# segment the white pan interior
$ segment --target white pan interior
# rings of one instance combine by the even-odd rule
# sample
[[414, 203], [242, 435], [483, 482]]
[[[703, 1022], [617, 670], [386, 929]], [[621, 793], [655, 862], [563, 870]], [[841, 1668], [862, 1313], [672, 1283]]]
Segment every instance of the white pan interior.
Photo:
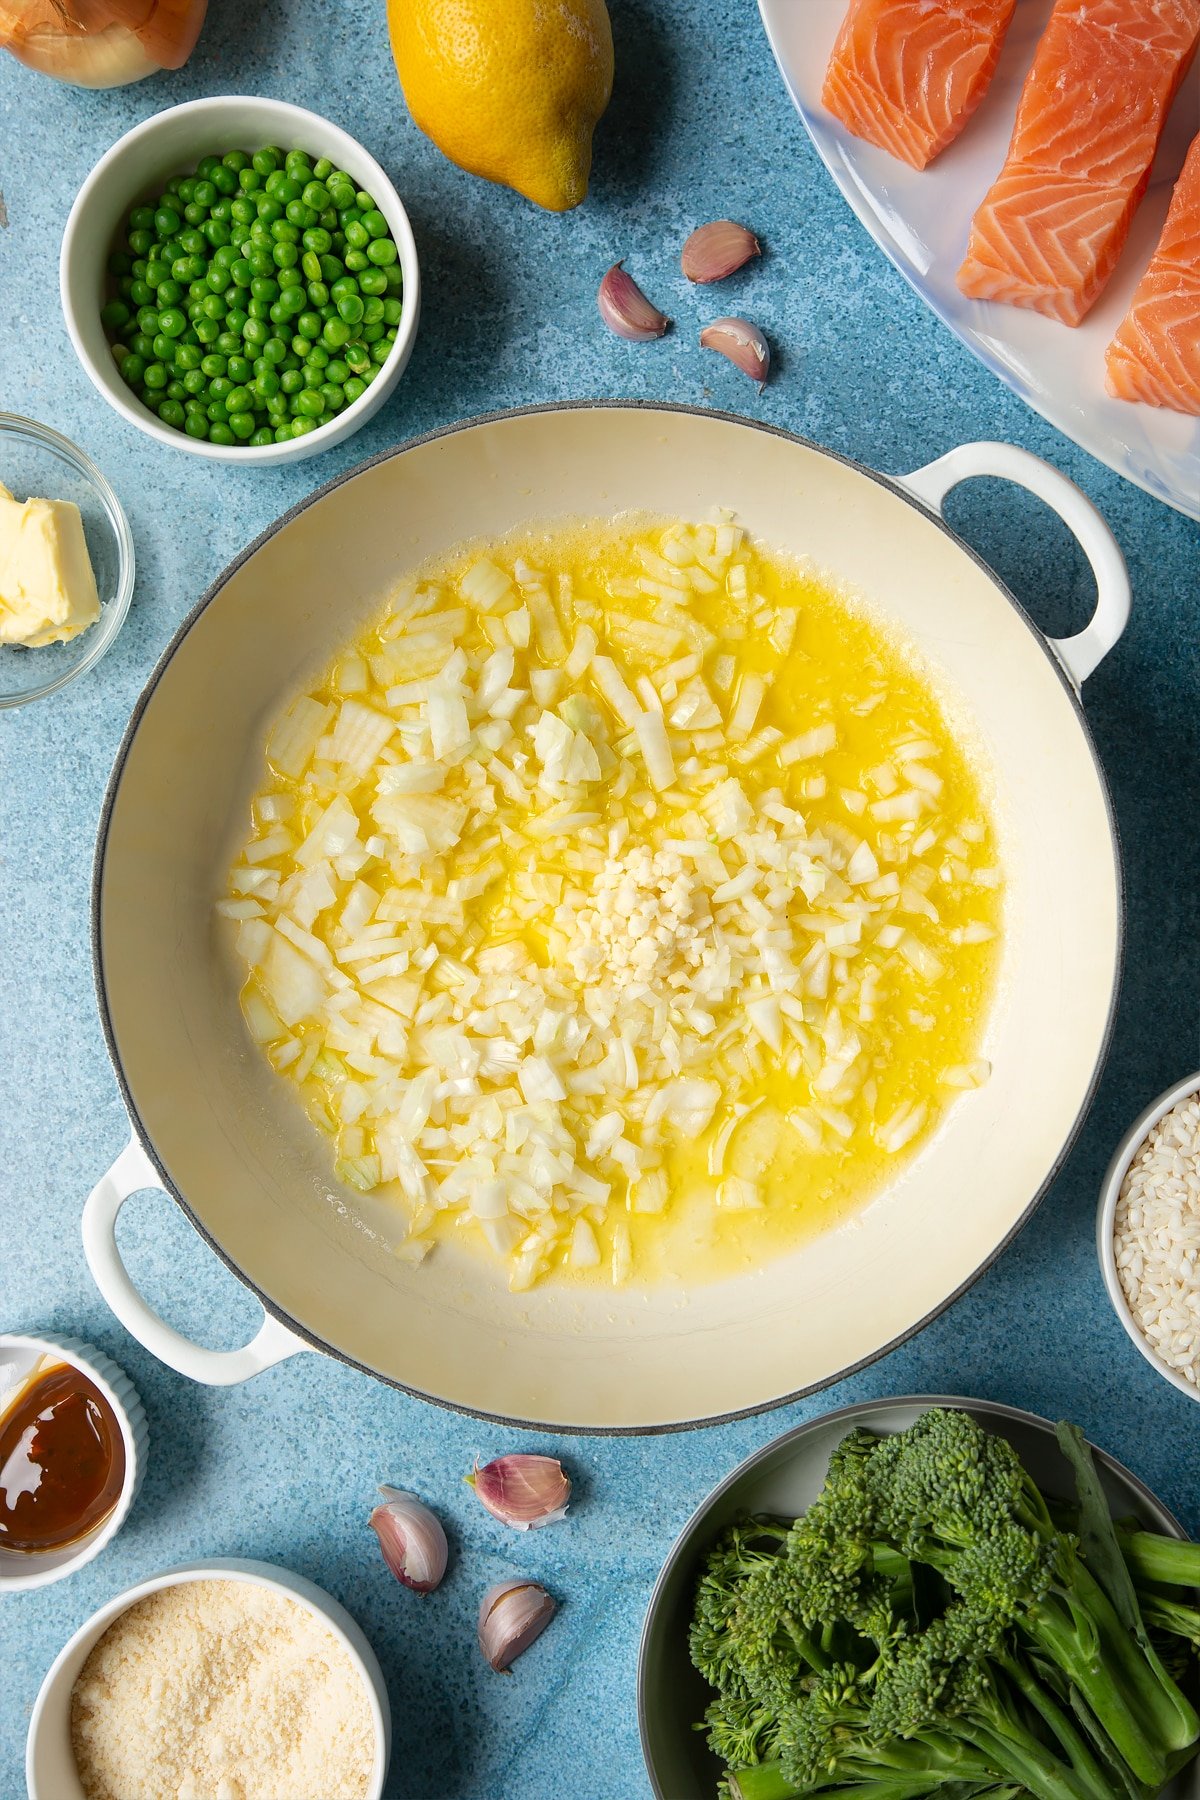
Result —
[[[103, 838], [97, 939], [102, 1001], [138, 1133], [203, 1230], [277, 1311], [321, 1343], [380, 1375], [447, 1402], [507, 1417], [577, 1428], [649, 1428], [757, 1407], [834, 1378], [915, 1328], [965, 1285], [1016, 1228], [1060, 1158], [1085, 1105], [1103, 1048], [1120, 955], [1119, 875], [1103, 786], [1069, 688], [1039, 639], [993, 580], [942, 528], [891, 489], [814, 448], [710, 414], [594, 407], [509, 415], [438, 436], [366, 468], [296, 515], [235, 569], [166, 659], [131, 734]], [[335, 1184], [326, 1147], [243, 1031], [236, 976], [211, 913], [262, 765], [265, 729], [282, 704], [373, 613], [404, 569], [470, 538], [502, 535], [524, 522], [637, 510], [701, 518], [726, 505], [766, 544], [806, 557], [865, 596], [914, 640], [992, 767], [1008, 897], [1000, 992], [988, 1032], [989, 1085], [957, 1101], [933, 1141], [858, 1222], [750, 1275], [694, 1290], [508, 1292], [500, 1271], [442, 1249], [416, 1269], [394, 1258], [379, 1220]]]

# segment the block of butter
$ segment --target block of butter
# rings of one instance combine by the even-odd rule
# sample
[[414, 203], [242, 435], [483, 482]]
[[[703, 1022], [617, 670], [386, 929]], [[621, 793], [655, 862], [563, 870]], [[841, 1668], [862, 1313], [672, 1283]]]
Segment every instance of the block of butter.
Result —
[[0, 644], [34, 647], [67, 641], [95, 623], [100, 613], [99, 598], [78, 507], [72, 502], [30, 498], [21, 503], [0, 483]]

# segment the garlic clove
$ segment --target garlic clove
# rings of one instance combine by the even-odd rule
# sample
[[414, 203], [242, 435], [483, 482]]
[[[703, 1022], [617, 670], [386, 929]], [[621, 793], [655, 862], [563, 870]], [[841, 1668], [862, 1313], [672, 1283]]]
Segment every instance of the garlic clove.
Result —
[[384, 1559], [391, 1572], [405, 1585], [419, 1593], [427, 1594], [438, 1586], [445, 1572], [448, 1559], [448, 1545], [443, 1527], [435, 1515], [412, 1493], [383, 1485], [379, 1491], [385, 1498], [385, 1504], [375, 1508], [368, 1521], [378, 1538]]
[[761, 255], [761, 246], [757, 238], [745, 227], [731, 220], [717, 220], [697, 228], [686, 240], [681, 255], [683, 274], [693, 283], [706, 284], [723, 279], [735, 272], [753, 257]]
[[672, 321], [654, 306], [624, 269], [622, 262], [616, 262], [604, 276], [598, 289], [597, 302], [602, 319], [615, 334], [629, 341], [648, 341], [663, 336]]
[[486, 1509], [501, 1522], [519, 1530], [526, 1530], [558, 1522], [566, 1516], [572, 1485], [560, 1462], [551, 1457], [532, 1454], [515, 1454], [497, 1458], [482, 1467], [478, 1465], [467, 1479]]
[[735, 317], [725, 317], [712, 322], [701, 330], [699, 341], [702, 347], [713, 349], [723, 355], [759, 386], [760, 393], [766, 384], [770, 363], [770, 350], [766, 338], [760, 329], [749, 321]]
[[532, 1582], [511, 1580], [496, 1584], [487, 1591], [481, 1603], [478, 1620], [478, 1639], [481, 1651], [493, 1669], [503, 1672], [526, 1650], [543, 1631], [556, 1611], [556, 1602], [543, 1588]]

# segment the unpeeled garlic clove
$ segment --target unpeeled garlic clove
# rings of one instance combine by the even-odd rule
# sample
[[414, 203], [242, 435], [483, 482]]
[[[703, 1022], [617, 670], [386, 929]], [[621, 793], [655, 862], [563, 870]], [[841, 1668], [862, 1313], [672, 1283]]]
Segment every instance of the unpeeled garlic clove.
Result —
[[448, 1547], [444, 1529], [435, 1515], [412, 1493], [384, 1485], [379, 1489], [386, 1503], [375, 1508], [368, 1521], [378, 1538], [384, 1559], [391, 1572], [404, 1584], [419, 1593], [428, 1594], [439, 1585], [447, 1567]]
[[686, 240], [681, 255], [682, 271], [691, 282], [705, 284], [726, 278], [752, 258], [761, 254], [761, 246], [757, 238], [745, 227], [732, 220], [717, 220], [697, 228]]
[[573, 1485], [558, 1460], [546, 1456], [522, 1453], [499, 1457], [481, 1467], [477, 1465], [467, 1480], [486, 1509], [501, 1522], [519, 1530], [526, 1530], [554, 1523], [565, 1517]]
[[616, 262], [604, 276], [598, 289], [597, 302], [602, 319], [615, 334], [629, 341], [648, 341], [663, 336], [672, 321], [654, 306], [624, 269], [622, 262]]
[[556, 1601], [542, 1588], [534, 1582], [512, 1580], [496, 1584], [487, 1591], [481, 1603], [478, 1621], [478, 1641], [484, 1657], [495, 1670], [504, 1671], [530, 1646], [546, 1627], [556, 1610]]
[[736, 317], [725, 317], [708, 324], [700, 333], [700, 346], [715, 350], [723, 355], [759, 386], [760, 393], [766, 384], [770, 363], [770, 350], [766, 338], [760, 329], [749, 321]]

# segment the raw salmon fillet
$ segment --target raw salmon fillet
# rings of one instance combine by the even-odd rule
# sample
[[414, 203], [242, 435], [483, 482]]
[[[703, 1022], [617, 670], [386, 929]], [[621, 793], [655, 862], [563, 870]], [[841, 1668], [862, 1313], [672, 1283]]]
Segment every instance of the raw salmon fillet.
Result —
[[1073, 327], [1083, 319], [1112, 273], [1147, 181], [1167, 112], [1200, 37], [1200, 0], [1057, 0], [1022, 92], [1007, 162], [975, 216], [958, 285], [967, 296], [1032, 308]]
[[960, 133], [990, 83], [1016, 0], [851, 0], [829, 62], [822, 92], [822, 103], [853, 133], [921, 170]]
[[1115, 397], [1200, 415], [1200, 136], [1196, 136], [1175, 188], [1169, 212], [1155, 255], [1135, 291], [1130, 308], [1107, 351], [1107, 388]]

